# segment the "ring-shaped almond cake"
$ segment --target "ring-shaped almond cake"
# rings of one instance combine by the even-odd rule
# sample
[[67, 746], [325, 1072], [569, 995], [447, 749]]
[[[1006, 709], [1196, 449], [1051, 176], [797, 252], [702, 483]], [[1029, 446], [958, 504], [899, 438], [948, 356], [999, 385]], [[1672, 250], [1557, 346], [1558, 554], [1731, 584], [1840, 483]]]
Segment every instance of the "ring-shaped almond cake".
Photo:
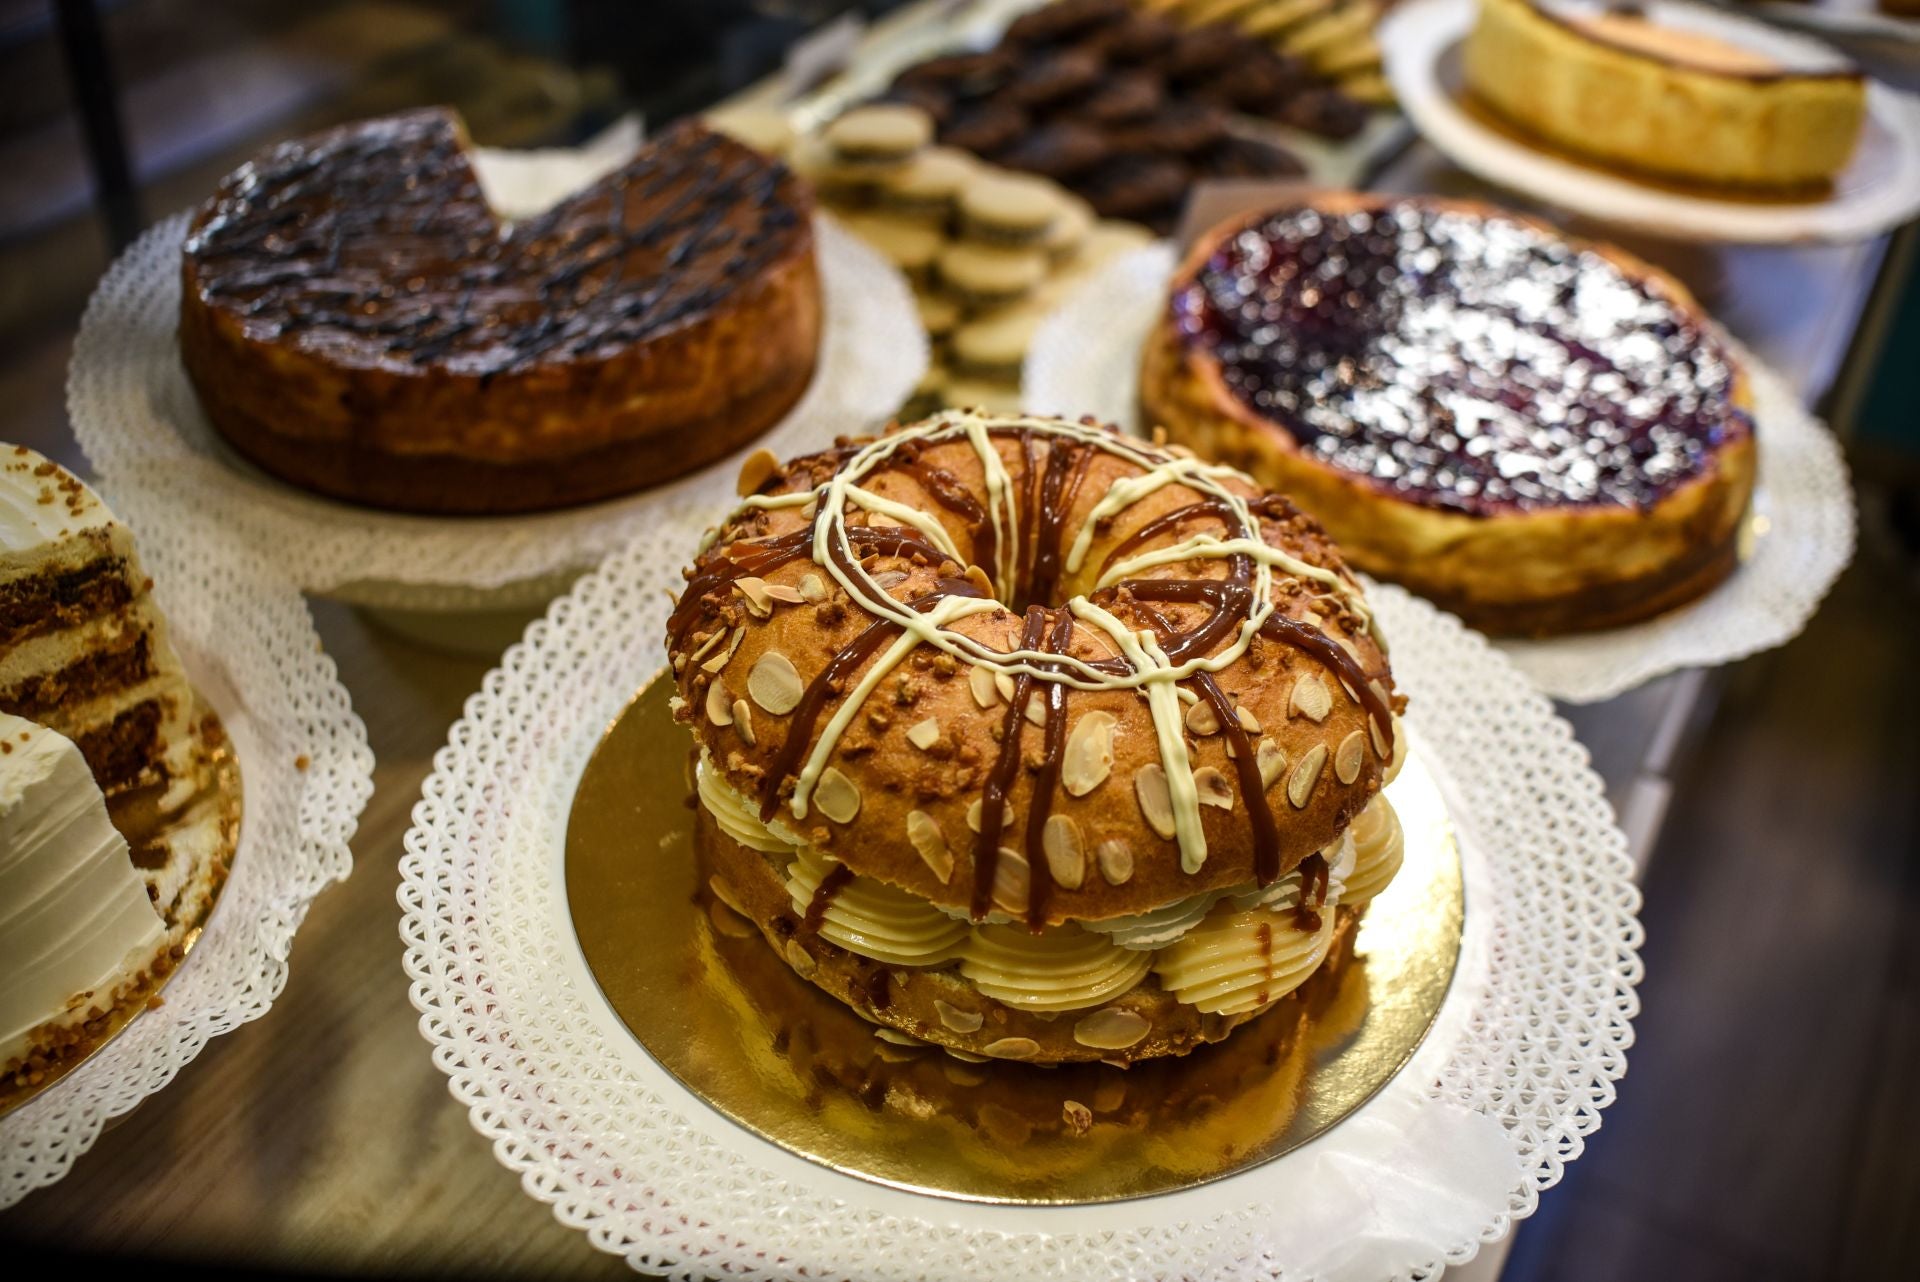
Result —
[[1181, 1054], [1280, 1004], [1319, 967], [1347, 959], [1357, 915], [1400, 866], [1400, 827], [1379, 790], [1397, 764], [1399, 707], [1380, 634], [1359, 585], [1317, 523], [1240, 473], [1085, 422], [953, 412], [782, 464], [763, 450], [742, 471], [743, 503], [702, 548], [667, 627], [677, 716], [695, 736], [696, 844], [718, 898], [751, 920], [796, 971], [876, 1023], [961, 1054], [1052, 1063]]

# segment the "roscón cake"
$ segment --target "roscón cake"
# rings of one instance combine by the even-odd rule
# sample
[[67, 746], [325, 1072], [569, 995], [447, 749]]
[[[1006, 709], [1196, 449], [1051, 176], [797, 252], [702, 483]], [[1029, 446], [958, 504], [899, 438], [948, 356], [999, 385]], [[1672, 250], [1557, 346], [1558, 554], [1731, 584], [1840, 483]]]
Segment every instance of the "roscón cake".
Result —
[[783, 464], [762, 452], [742, 472], [743, 503], [701, 552], [667, 627], [677, 714], [696, 739], [697, 844], [715, 894], [754, 924], [797, 972], [883, 1027], [967, 1055], [1051, 1063], [1180, 1055], [1279, 1005], [1322, 965], [1339, 930], [1390, 879], [1402, 856], [1398, 823], [1379, 791], [1399, 762], [1398, 696], [1366, 597], [1318, 525], [1238, 472], [1078, 422], [952, 412]]
[[209, 421], [240, 454], [284, 480], [335, 498], [404, 511], [456, 514], [518, 513], [586, 503], [661, 483], [735, 450], [775, 424], [801, 396], [814, 372], [823, 315], [807, 188], [780, 163], [690, 121], [648, 140], [627, 164], [539, 215], [503, 227], [476, 178], [457, 116], [438, 108], [364, 121], [272, 147], [227, 177], [194, 219], [182, 253], [181, 353]]

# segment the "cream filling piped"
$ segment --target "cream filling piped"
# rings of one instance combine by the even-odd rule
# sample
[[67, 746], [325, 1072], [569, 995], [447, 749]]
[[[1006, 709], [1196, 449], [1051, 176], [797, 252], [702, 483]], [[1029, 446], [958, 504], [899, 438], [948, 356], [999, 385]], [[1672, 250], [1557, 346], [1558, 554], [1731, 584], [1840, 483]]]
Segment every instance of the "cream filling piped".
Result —
[[[819, 926], [819, 936], [862, 956], [895, 965], [934, 966], [953, 960], [969, 941], [970, 927], [941, 913], [930, 903], [871, 878], [856, 876], [832, 893]], [[796, 913], [804, 916], [822, 880], [834, 865], [812, 850], [800, 850], [787, 869], [787, 888]]]
[[1178, 1000], [1207, 1013], [1231, 1015], [1256, 1010], [1272, 1003], [1303, 984], [1324, 960], [1331, 939], [1335, 917], [1330, 906], [1320, 913], [1317, 930], [1301, 931], [1292, 907], [1273, 907], [1242, 911], [1222, 903], [1191, 933], [1155, 954], [1152, 970], [1162, 985]]
[[723, 779], [707, 753], [703, 752], [697, 763], [695, 773], [697, 795], [718, 826], [730, 837], [750, 849], [769, 854], [789, 854], [807, 844], [790, 830], [782, 831], [762, 821], [756, 810], [747, 799]]
[[[1009, 1005], [1038, 1010], [1072, 1010], [1099, 1003], [1136, 985], [1166, 950], [1197, 931], [1217, 909], [1235, 914], [1271, 910], [1290, 920], [1302, 890], [1297, 870], [1266, 887], [1250, 886], [1207, 892], [1148, 912], [1104, 920], [1048, 927], [1036, 936], [1003, 912], [992, 911], [983, 923], [868, 877], [855, 876], [832, 895], [822, 921], [820, 936], [856, 954], [889, 964], [930, 967], [959, 959], [961, 972], [986, 994]], [[751, 850], [792, 857], [787, 869], [787, 888], [794, 912], [803, 917], [832, 862], [794, 837], [760, 821], [746, 799], [726, 783], [704, 753], [695, 771], [699, 799], [725, 833]], [[1352, 831], [1322, 852], [1330, 867], [1326, 914], [1340, 900], [1356, 866], [1356, 843]]]
[[1404, 859], [1404, 835], [1396, 813], [1383, 794], [1375, 797], [1356, 819], [1350, 829], [1355, 856], [1353, 870], [1344, 885], [1341, 902], [1356, 907], [1370, 900], [1386, 888], [1401, 867]]
[[1030, 1010], [1065, 1011], [1096, 1005], [1133, 988], [1146, 976], [1151, 960], [1148, 955], [1120, 947], [1070, 924], [1049, 928], [1036, 935], [1017, 925], [984, 925], [973, 929], [962, 953], [959, 969], [983, 994], [1007, 1005]]

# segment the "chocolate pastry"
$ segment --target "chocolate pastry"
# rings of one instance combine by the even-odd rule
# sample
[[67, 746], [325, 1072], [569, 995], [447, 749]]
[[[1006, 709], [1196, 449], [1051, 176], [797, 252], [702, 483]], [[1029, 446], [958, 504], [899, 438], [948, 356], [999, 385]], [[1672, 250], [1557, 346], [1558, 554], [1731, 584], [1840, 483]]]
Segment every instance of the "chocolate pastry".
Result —
[[1296, 155], [1282, 147], [1257, 139], [1229, 136], [1220, 140], [1206, 155], [1201, 163], [1202, 171], [1211, 176], [1233, 178], [1280, 178], [1300, 176], [1306, 174], [1306, 166]]
[[269, 148], [227, 177], [194, 219], [182, 251], [181, 357], [212, 425], [249, 460], [296, 485], [372, 506], [433, 513], [504, 513], [548, 509], [618, 495], [692, 470], [754, 438], [788, 411], [812, 378], [823, 316], [807, 189], [785, 166], [690, 121], [671, 128], [643, 146], [629, 163], [546, 212], [503, 229], [472, 171], [458, 117], [436, 108], [355, 123]]
[[1184, 85], [1225, 72], [1229, 67], [1248, 58], [1255, 51], [1265, 51], [1263, 46], [1223, 23], [1182, 30], [1166, 51], [1163, 67], [1170, 81]]
[[1060, 120], [1040, 127], [998, 155], [998, 163], [1058, 180], [1064, 180], [1083, 173], [1098, 165], [1112, 153], [1104, 134], [1093, 127], [1072, 121]]
[[1102, 217], [1129, 219], [1153, 224], [1168, 217], [1185, 195], [1192, 176], [1186, 165], [1170, 158], [1154, 156], [1125, 156], [1111, 160], [1076, 184], [1079, 194], [1091, 204]]
[[1097, 56], [1077, 49], [1038, 54], [1017, 71], [1001, 92], [1008, 102], [1030, 109], [1039, 109], [1058, 104], [1093, 87], [1100, 78], [1103, 65]]
[[1025, 111], [1008, 103], [996, 100], [963, 106], [940, 130], [937, 139], [943, 143], [990, 159], [1019, 140], [1031, 127], [1031, 119]]
[[1047, 45], [1069, 40], [1086, 32], [1115, 23], [1129, 16], [1132, 8], [1123, 0], [1054, 0], [1015, 19], [1005, 30], [1003, 38], [1008, 43], [1031, 45]]
[[1314, 88], [1295, 94], [1280, 109], [1279, 120], [1312, 133], [1338, 140], [1352, 137], [1365, 126], [1369, 114], [1366, 107], [1332, 88]]
[[1116, 152], [1132, 154], [1158, 154], [1185, 156], [1206, 148], [1226, 135], [1227, 123], [1224, 115], [1218, 108], [1176, 100], [1165, 104], [1148, 119], [1109, 130], [1109, 141]]
[[1153, 14], [1135, 13], [1121, 21], [1093, 30], [1075, 42], [1075, 47], [1117, 64], [1132, 64], [1150, 61], [1172, 47], [1180, 33], [1180, 28], [1168, 20]]
[[1242, 111], [1257, 112], [1264, 107], [1292, 96], [1307, 79], [1299, 63], [1262, 49], [1257, 55], [1238, 60], [1208, 81], [1204, 87], [1207, 93], [1225, 105]]
[[1092, 125], [1105, 126], [1138, 121], [1152, 114], [1165, 100], [1164, 86], [1158, 74], [1143, 70], [1125, 70], [1109, 73], [1099, 87], [1073, 107], [1073, 114]]
[[986, 51], [939, 56], [913, 65], [898, 73], [893, 84], [897, 86], [933, 86], [960, 97], [981, 96], [999, 87], [1015, 69], [1017, 60], [1013, 52], [1005, 47], [998, 47]]

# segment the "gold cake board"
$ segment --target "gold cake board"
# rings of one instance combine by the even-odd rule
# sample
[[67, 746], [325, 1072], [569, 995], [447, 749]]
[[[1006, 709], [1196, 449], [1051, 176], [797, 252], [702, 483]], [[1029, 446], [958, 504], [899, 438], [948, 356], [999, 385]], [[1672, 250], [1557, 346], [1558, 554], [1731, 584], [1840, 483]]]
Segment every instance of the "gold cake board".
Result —
[[567, 899], [587, 965], [616, 1013], [646, 1051], [691, 1092], [738, 1125], [785, 1149], [845, 1174], [927, 1194], [1017, 1204], [1080, 1204], [1160, 1194], [1215, 1180], [1272, 1160], [1323, 1134], [1365, 1103], [1409, 1061], [1443, 1004], [1459, 953], [1464, 904], [1458, 852], [1438, 786], [1416, 754], [1388, 792], [1405, 831], [1405, 863], [1362, 920], [1354, 962], [1213, 1045], [1184, 1057], [1142, 1062], [1126, 1070], [1098, 1064], [1046, 1068], [1009, 1062], [965, 1063], [936, 1048], [897, 1045], [876, 1035], [876, 1027], [795, 975], [749, 923], [712, 897], [696, 864], [688, 771], [690, 741], [667, 711], [672, 682], [657, 676], [617, 718], [587, 766], [572, 805], [565, 850]]

